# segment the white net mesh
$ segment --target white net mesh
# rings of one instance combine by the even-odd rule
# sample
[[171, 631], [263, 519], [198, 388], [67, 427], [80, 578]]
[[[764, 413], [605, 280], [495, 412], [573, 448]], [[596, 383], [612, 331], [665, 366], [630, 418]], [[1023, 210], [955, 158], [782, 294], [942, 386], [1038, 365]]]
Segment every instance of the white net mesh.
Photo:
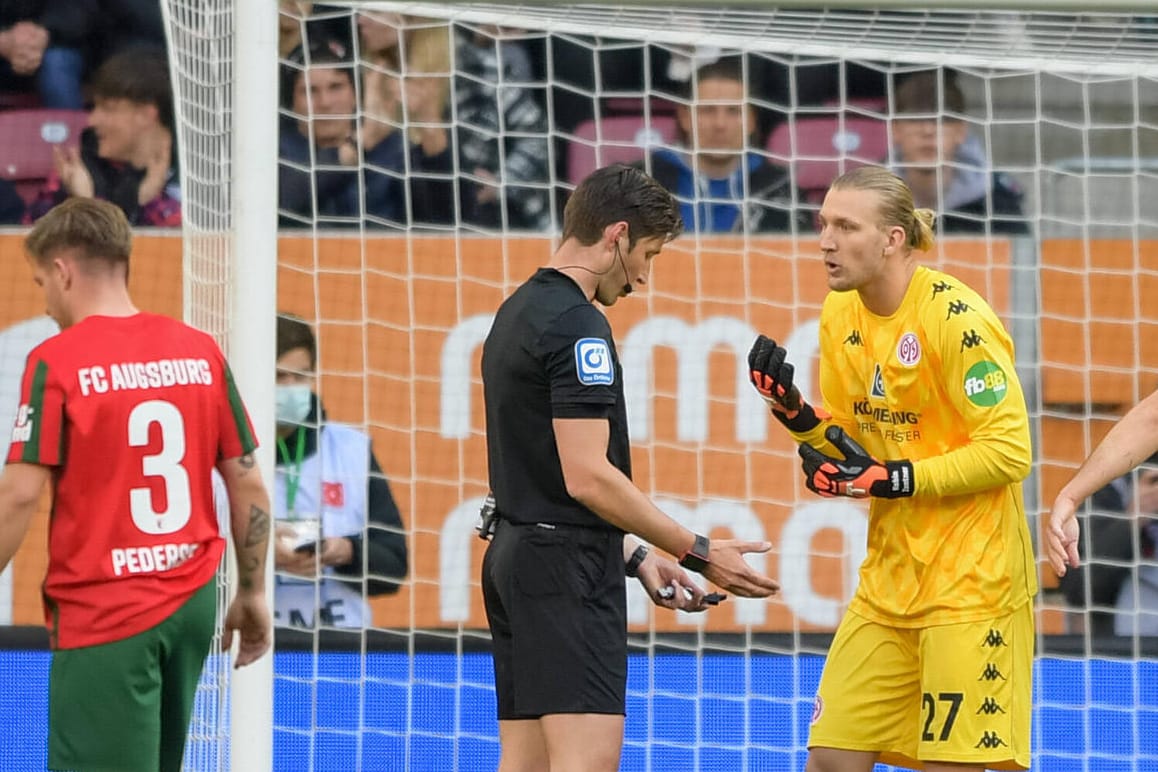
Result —
[[1116, 14], [1024, 13], [1014, 9], [986, 11], [914, 9], [805, 9], [655, 7], [650, 5], [567, 5], [563, 11], [551, 4], [489, 3], [454, 4], [366, 2], [360, 6], [389, 8], [413, 15], [451, 18], [468, 23], [493, 24], [497, 18], [517, 28], [650, 41], [654, 43], [711, 46], [805, 56], [831, 57], [836, 53], [851, 60], [877, 60], [901, 63], [971, 65], [1006, 70], [1141, 73], [1154, 71], [1152, 49], [1158, 34], [1151, 17]]
[[[318, 392], [330, 418], [368, 432], [401, 514], [409, 552], [408, 576], [397, 592], [369, 597], [369, 616], [349, 628], [352, 607], [330, 609], [317, 626], [279, 632], [275, 703], [275, 769], [494, 769], [499, 749], [478, 579], [481, 545], [470, 530], [487, 483], [477, 354], [495, 308], [550, 253], [566, 191], [589, 170], [617, 159], [678, 166], [685, 150], [718, 142], [706, 106], [739, 107], [688, 83], [698, 67], [723, 60], [738, 66], [754, 122], [736, 149], [748, 163], [784, 169], [782, 179], [743, 175], [720, 187], [689, 185], [677, 191], [692, 231], [664, 253], [647, 294], [611, 311], [624, 363], [637, 483], [670, 513], [700, 531], [773, 541], [765, 568], [782, 582], [783, 596], [770, 604], [730, 600], [704, 620], [653, 614], [641, 594], [631, 593], [632, 650], [624, 770], [802, 769], [812, 699], [829, 635], [854, 587], [867, 527], [860, 507], [814, 500], [800, 487], [793, 448], [764, 418], [742, 372], [744, 355], [757, 330], [785, 341], [800, 364], [815, 354], [817, 312], [824, 293], [810, 217], [831, 178], [866, 161], [903, 164], [936, 210], [952, 211], [932, 260], [985, 294], [1013, 333], [1034, 424], [1036, 470], [1025, 491], [1032, 522], [1113, 416], [1155, 385], [1147, 297], [1155, 270], [1153, 194], [1158, 147], [1153, 17], [991, 12], [724, 10], [541, 5], [377, 3], [318, 10], [309, 21], [284, 8], [279, 309], [303, 317], [318, 333]], [[1143, 621], [1145, 537], [1129, 537], [1126, 554], [1102, 549], [1093, 535], [1094, 564], [1123, 569], [1132, 595], [1099, 595], [1099, 573], [1088, 572], [1066, 587], [1043, 575], [1034, 768], [1151, 770], [1158, 759], [1152, 647], [1143, 634], [1097, 636], [1087, 604]], [[898, 133], [904, 80], [932, 69], [939, 72], [933, 105], [909, 104], [907, 120], [962, 134], [953, 158], [904, 158]], [[193, 60], [223, 61], [190, 39], [192, 56], [179, 79], [216, 84], [218, 70], [194, 70]], [[187, 255], [187, 269], [208, 292], [219, 276]], [[390, 576], [368, 549], [354, 574]], [[219, 112], [207, 91], [189, 110], [210, 120]], [[353, 93], [336, 100], [330, 89], [357, 67]], [[947, 96], [950, 79], [962, 93], [963, 107]], [[318, 584], [313, 601], [325, 608], [327, 592]], [[219, 179], [204, 171], [208, 197]]]
[[[183, 235], [183, 286], [185, 322], [212, 334], [228, 355], [231, 255], [229, 231], [232, 214], [230, 190], [231, 173], [233, 38], [233, 8], [228, 0], [162, 3], [165, 15], [175, 107], [178, 165], [181, 170]], [[202, 771], [229, 768], [229, 703], [230, 659], [220, 653], [221, 637], [216, 633], [198, 689], [185, 757], [185, 769]], [[218, 631], [230, 597], [224, 562], [218, 577]], [[224, 533], [228, 533], [228, 512], [219, 515]]]

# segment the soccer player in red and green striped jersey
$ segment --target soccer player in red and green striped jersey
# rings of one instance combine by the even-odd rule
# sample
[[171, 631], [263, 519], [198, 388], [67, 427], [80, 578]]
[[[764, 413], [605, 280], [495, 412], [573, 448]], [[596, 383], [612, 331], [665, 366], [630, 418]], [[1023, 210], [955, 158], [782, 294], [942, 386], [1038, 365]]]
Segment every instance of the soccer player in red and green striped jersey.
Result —
[[180, 770], [195, 689], [216, 624], [215, 575], [224, 550], [213, 499], [212, 470], [220, 471], [229, 493], [240, 585], [225, 621], [227, 645], [234, 629], [241, 635], [237, 667], [256, 660], [269, 648], [272, 632], [263, 579], [270, 524], [268, 497], [254, 460], [255, 436], [223, 355], [212, 338], [176, 320], [139, 311], [132, 303], [127, 283], [132, 231], [120, 208], [97, 199], [72, 198], [50, 211], [26, 237], [28, 258], [50, 314], [63, 330], [29, 353], [7, 465], [0, 477], [0, 570], [9, 562], [23, 538], [46, 482], [52, 485], [48, 570], [44, 585], [45, 615], [54, 654], [50, 671], [48, 765], [51, 770]]

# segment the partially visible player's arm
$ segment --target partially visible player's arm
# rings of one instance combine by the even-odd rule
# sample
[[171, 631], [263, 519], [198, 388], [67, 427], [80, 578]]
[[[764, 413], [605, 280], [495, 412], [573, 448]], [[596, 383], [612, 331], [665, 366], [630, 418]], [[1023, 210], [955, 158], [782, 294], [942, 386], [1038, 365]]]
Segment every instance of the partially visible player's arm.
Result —
[[253, 454], [248, 453], [240, 457], [222, 460], [217, 465], [229, 494], [231, 517], [231, 532], [235, 548], [238, 574], [238, 590], [226, 616], [223, 643], [227, 650], [232, 642], [233, 629], [239, 631], [241, 641], [234, 667], [240, 667], [259, 659], [269, 648], [272, 641], [272, 624], [265, 593], [265, 569], [269, 548], [271, 520], [269, 499]]
[[[697, 535], [660, 511], [626, 476], [607, 459], [609, 424], [606, 418], [555, 418], [553, 425], [564, 480], [568, 494], [604, 520], [626, 532], [635, 534], [675, 556], [683, 556], [693, 550]], [[765, 552], [772, 547], [769, 542], [746, 542], [734, 540], [714, 540], [709, 545], [709, 564], [702, 574], [716, 584], [736, 594], [751, 597], [764, 597], [779, 590], [778, 582], [754, 572], [742, 558], [746, 552]]]
[[1140, 402], [1115, 424], [1071, 479], [1059, 492], [1051, 508], [1046, 536], [1046, 553], [1056, 573], [1065, 577], [1067, 566], [1076, 567], [1080, 564], [1078, 544], [1080, 533], [1076, 515], [1077, 509], [1085, 499], [1114, 479], [1126, 473], [1158, 451], [1158, 390]]
[[0, 475], [0, 571], [4, 570], [13, 557], [22, 542], [32, 518], [36, 511], [42, 490], [50, 478], [51, 469], [44, 465], [17, 462], [6, 465]]
[[1077, 505], [1113, 480], [1128, 472], [1158, 451], [1158, 390], [1140, 402], [1115, 424], [1072, 478], [1063, 488], [1062, 493]]

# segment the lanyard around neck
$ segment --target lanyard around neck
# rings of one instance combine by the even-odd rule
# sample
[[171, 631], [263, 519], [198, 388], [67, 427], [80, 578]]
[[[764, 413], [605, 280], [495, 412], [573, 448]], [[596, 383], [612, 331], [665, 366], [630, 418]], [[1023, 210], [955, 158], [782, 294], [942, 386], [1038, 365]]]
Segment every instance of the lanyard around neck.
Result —
[[296, 432], [297, 440], [293, 459], [290, 458], [288, 447], [283, 438], [278, 437], [277, 443], [282, 463], [287, 466], [286, 475], [286, 486], [287, 492], [286, 499], [287, 513], [293, 518], [294, 506], [300, 482], [300, 475], [305, 446], [305, 427], [299, 427]]

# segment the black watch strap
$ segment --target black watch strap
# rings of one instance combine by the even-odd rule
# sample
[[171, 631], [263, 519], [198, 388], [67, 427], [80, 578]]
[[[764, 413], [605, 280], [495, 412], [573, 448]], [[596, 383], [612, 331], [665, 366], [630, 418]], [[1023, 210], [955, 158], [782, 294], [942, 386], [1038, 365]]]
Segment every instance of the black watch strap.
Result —
[[625, 575], [630, 578], [637, 578], [639, 568], [646, 558], [649, 552], [647, 545], [639, 544], [635, 549], [625, 565]]
[[701, 574], [710, 564], [709, 557], [710, 541], [708, 537], [696, 534], [693, 546], [679, 561], [679, 565], [687, 569]]

